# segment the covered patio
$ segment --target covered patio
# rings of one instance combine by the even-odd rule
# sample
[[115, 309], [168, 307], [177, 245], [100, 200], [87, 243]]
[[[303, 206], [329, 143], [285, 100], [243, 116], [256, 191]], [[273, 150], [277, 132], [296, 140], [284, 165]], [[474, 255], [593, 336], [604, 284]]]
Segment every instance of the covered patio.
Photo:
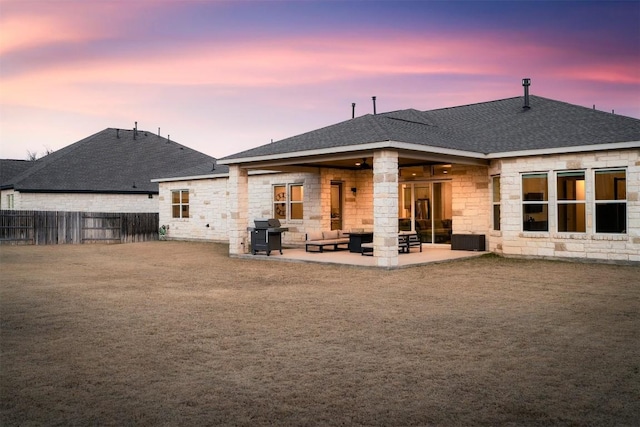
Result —
[[[264, 260], [276, 262], [290, 262], [313, 263], [340, 265], [349, 265], [357, 267], [366, 267], [377, 268], [376, 259], [371, 256], [364, 256], [359, 253], [352, 253], [345, 250], [317, 252], [306, 252], [304, 248], [294, 247], [296, 248], [284, 248], [282, 256], [278, 251], [273, 251], [269, 257], [263, 253], [255, 255], [247, 254], [236, 255], [237, 257], [258, 260]], [[408, 253], [399, 254], [397, 265], [389, 268], [406, 268], [429, 264], [453, 261], [481, 256], [489, 252], [474, 251], [451, 250], [449, 245], [441, 244], [423, 245], [422, 253], [416, 249]]]
[[[373, 232], [372, 256], [338, 254], [321, 258], [316, 254], [299, 253], [297, 259], [391, 268], [471, 256], [468, 252], [460, 256], [448, 249], [430, 248], [421, 255], [398, 253], [398, 231], [409, 231], [418, 233], [422, 242], [434, 245], [450, 243], [452, 234], [485, 234], [490, 221], [489, 190], [489, 173], [490, 161], [484, 154], [467, 150], [465, 145], [433, 144], [433, 138], [422, 132], [433, 125], [414, 109], [378, 115], [369, 115], [243, 152], [219, 161], [229, 166], [228, 197], [229, 254], [233, 256], [243, 256], [248, 253], [249, 242], [247, 229], [255, 218], [273, 215], [289, 232], [285, 242], [293, 246], [306, 240], [304, 233], [331, 230], [369, 230]], [[267, 172], [278, 174], [290, 174], [290, 182], [273, 182], [271, 189], [249, 198], [249, 175]], [[334, 204], [332, 191], [336, 188], [338, 201]], [[297, 190], [296, 196], [291, 191], [293, 185]], [[260, 200], [263, 195], [271, 198]]]

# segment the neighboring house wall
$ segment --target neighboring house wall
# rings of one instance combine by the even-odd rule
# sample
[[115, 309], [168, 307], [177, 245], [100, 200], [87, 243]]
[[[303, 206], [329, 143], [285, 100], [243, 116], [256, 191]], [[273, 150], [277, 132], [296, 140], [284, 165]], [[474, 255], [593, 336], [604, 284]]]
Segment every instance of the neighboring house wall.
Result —
[[7, 210], [15, 210], [15, 198], [16, 196], [14, 190], [4, 190], [0, 191], [0, 209]]
[[13, 194], [14, 210], [61, 211], [92, 212], [146, 213], [158, 212], [159, 207], [158, 196], [154, 194], [151, 199], [147, 194], [104, 194], [82, 193], [27, 193], [11, 190], [3, 190], [1, 196], [3, 200], [3, 209], [8, 209], [5, 203], [8, 195]]
[[[490, 231], [490, 250], [509, 256], [526, 256], [595, 259], [617, 261], [640, 261], [640, 156], [638, 150], [615, 150], [611, 151], [564, 155], [525, 157], [495, 161], [490, 169], [490, 174], [500, 174], [502, 223], [500, 231]], [[595, 172], [610, 168], [620, 168], [626, 170], [626, 218], [627, 224], [625, 233], [595, 233]], [[584, 200], [586, 228], [585, 232], [558, 232], [558, 218], [557, 173], [567, 171], [585, 171], [585, 202]], [[522, 174], [533, 172], [547, 173], [549, 186], [548, 214], [549, 232], [523, 231]]]

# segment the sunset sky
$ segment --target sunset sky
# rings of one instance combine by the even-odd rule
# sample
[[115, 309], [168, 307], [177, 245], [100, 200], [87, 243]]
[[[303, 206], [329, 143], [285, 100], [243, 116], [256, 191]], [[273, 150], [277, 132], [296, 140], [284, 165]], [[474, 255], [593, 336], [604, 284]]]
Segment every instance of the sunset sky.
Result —
[[377, 112], [411, 108], [426, 110], [520, 96], [522, 77], [532, 78], [531, 94], [640, 118], [640, 1], [451, 1], [299, 1], [121, 0], [0, 0], [0, 158], [26, 159], [28, 153], [59, 149], [108, 127], [132, 129], [136, 120], [139, 128], [169, 137], [177, 142], [218, 158], [351, 118], [351, 102], [356, 102], [356, 116], [372, 113], [372, 96], [377, 96]]

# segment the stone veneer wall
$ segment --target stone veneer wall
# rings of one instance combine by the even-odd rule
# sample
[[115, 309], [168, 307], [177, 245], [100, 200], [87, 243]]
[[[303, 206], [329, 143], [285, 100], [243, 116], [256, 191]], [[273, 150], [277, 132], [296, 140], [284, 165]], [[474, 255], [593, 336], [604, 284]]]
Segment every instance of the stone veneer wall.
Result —
[[159, 199], [157, 194], [150, 199], [147, 194], [103, 194], [81, 193], [24, 193], [12, 190], [2, 192], [3, 208], [6, 204], [6, 194], [14, 194], [14, 210], [57, 211], [94, 212], [151, 213], [158, 212], [159, 206]]
[[473, 166], [453, 164], [451, 168], [450, 176], [452, 179], [452, 234], [485, 234], [488, 239], [488, 232], [490, 228], [491, 212], [489, 181], [488, 168], [484, 166]]
[[[490, 231], [491, 250], [509, 256], [524, 256], [640, 262], [640, 154], [638, 150], [610, 150], [612, 151], [565, 155], [541, 156], [498, 160], [493, 162], [489, 171], [490, 175], [500, 174], [501, 179], [501, 231]], [[627, 234], [613, 234], [595, 233], [594, 192], [594, 171], [608, 168], [625, 168], [627, 188]], [[557, 233], [556, 180], [555, 172], [567, 170], [584, 170], [586, 181], [586, 233]], [[547, 172], [549, 181], [549, 232], [522, 232], [521, 174], [530, 172]]]
[[[159, 197], [159, 223], [169, 227], [166, 238], [171, 239], [225, 241], [229, 240], [227, 219], [228, 213], [228, 197], [227, 192], [228, 178], [193, 180], [174, 182], [160, 182]], [[172, 197], [170, 193], [175, 190], [189, 190], [189, 202], [190, 218], [172, 218]]]
[[[353, 171], [349, 170], [327, 169], [323, 169], [321, 173], [321, 186], [322, 190], [321, 199], [321, 218], [325, 218], [325, 222], [318, 222], [316, 229], [310, 231], [330, 230], [331, 186], [331, 182], [341, 182], [343, 186], [343, 224], [342, 229], [347, 231], [355, 229], [360, 229], [373, 230], [373, 183], [371, 170]], [[356, 189], [355, 194], [351, 191], [352, 187]]]
[[[230, 189], [228, 177], [160, 183], [160, 225], [169, 225], [168, 239], [192, 240], [229, 241], [229, 229], [228, 220]], [[252, 227], [256, 218], [273, 218], [273, 186], [300, 183], [304, 185], [304, 220], [281, 220], [281, 225], [290, 229], [282, 235], [284, 244], [303, 243], [305, 238], [305, 227], [323, 229], [320, 223], [321, 197], [316, 196], [320, 191], [320, 174], [306, 173], [267, 173], [248, 176], [248, 200], [247, 215], [245, 227]], [[175, 190], [186, 190], [190, 190], [189, 199], [190, 218], [172, 218], [171, 201], [171, 192]]]

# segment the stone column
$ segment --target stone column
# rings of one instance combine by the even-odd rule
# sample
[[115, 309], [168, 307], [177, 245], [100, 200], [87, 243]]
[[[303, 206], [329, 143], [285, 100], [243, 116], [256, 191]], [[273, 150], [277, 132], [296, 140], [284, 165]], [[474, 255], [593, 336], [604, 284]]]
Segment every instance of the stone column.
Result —
[[228, 220], [229, 246], [229, 255], [238, 255], [248, 253], [248, 247], [249, 245], [247, 228], [248, 224], [247, 218], [248, 214], [248, 171], [236, 165], [229, 165], [228, 193], [229, 213]]
[[373, 200], [374, 256], [378, 267], [397, 267], [398, 261], [398, 152], [389, 150], [374, 152], [373, 165]]

